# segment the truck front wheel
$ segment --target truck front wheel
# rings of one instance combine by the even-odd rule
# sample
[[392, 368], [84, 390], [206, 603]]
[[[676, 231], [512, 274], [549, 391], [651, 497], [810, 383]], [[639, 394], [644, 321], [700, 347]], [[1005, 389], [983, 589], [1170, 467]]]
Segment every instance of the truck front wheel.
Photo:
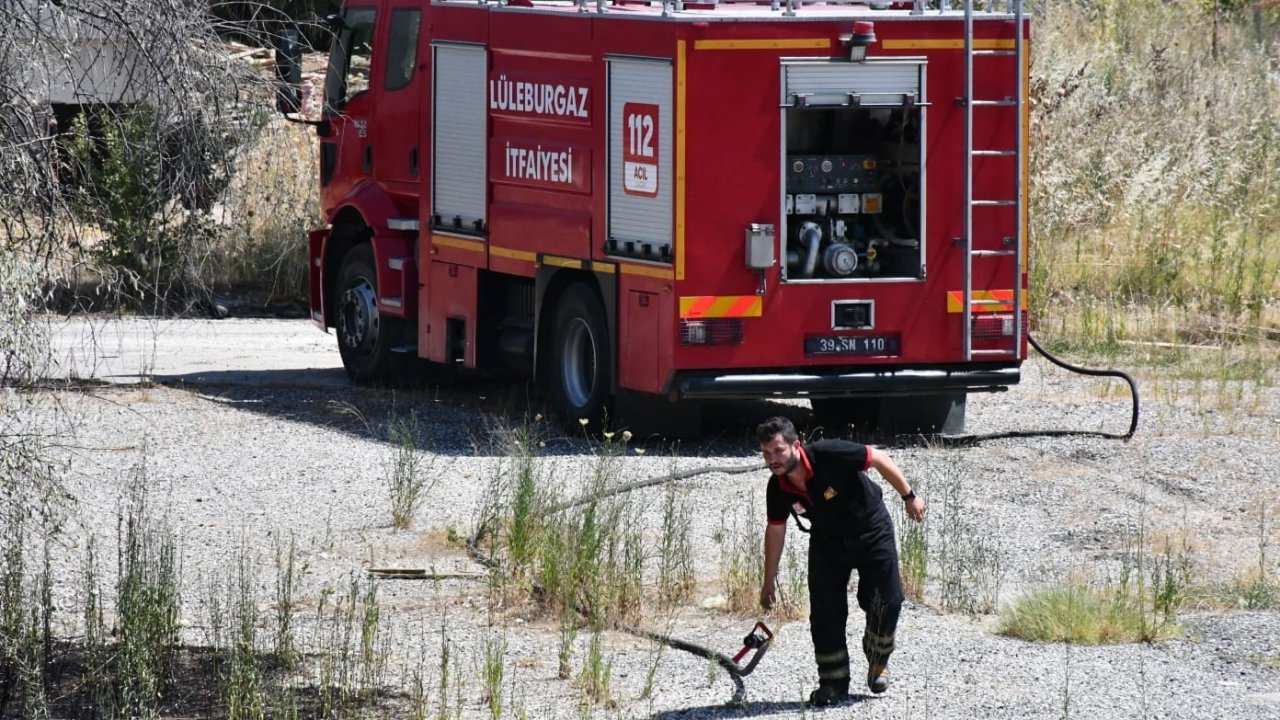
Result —
[[553, 325], [552, 401], [567, 430], [580, 433], [583, 419], [591, 429], [599, 429], [605, 419], [612, 382], [612, 363], [607, 326], [601, 304], [592, 290], [580, 282], [567, 287], [556, 306]]
[[336, 333], [343, 365], [351, 379], [358, 383], [376, 383], [391, 380], [392, 346], [400, 334], [399, 319], [380, 317], [378, 305], [375, 263], [372, 247], [365, 243], [352, 248], [344, 258], [334, 290]]

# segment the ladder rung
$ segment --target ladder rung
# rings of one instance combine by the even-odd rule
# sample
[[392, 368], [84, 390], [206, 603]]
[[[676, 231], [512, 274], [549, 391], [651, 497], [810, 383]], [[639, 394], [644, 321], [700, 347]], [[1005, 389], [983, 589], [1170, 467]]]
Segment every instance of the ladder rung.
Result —
[[1009, 107], [1018, 105], [1018, 101], [1013, 98], [1005, 98], [998, 100], [975, 100], [971, 101], [973, 106], [978, 107]]
[[1013, 206], [1017, 204], [1018, 200], [999, 200], [984, 199], [980, 200], [972, 200], [972, 206]]
[[1012, 150], [973, 150], [973, 156], [1000, 157], [1010, 157], [1017, 156], [1019, 152]]
[[974, 349], [970, 348], [970, 355], [1010, 355], [1015, 353], [1014, 349]]
[[1017, 250], [976, 250], [971, 251], [971, 255], [977, 257], [986, 257], [1009, 256], [1017, 254]]
[[991, 50], [973, 50], [973, 56], [1017, 56], [1017, 50], [1009, 50], [993, 49]]
[[971, 305], [977, 305], [981, 306], [985, 305], [994, 306], [998, 306], [1011, 305], [1013, 301], [1009, 300], [993, 299], [971, 298]]

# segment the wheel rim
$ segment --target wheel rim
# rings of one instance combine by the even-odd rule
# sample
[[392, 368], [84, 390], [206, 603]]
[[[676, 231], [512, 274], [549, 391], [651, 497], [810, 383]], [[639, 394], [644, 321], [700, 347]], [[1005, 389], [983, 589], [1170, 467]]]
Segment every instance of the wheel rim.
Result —
[[563, 352], [563, 384], [566, 397], [572, 406], [578, 408], [586, 408], [595, 388], [597, 373], [597, 363], [595, 339], [591, 327], [581, 317], [573, 319], [565, 334]]
[[377, 343], [379, 329], [379, 319], [376, 294], [370, 282], [365, 278], [361, 277], [342, 294], [339, 310], [339, 340], [344, 347], [353, 350], [369, 350]]

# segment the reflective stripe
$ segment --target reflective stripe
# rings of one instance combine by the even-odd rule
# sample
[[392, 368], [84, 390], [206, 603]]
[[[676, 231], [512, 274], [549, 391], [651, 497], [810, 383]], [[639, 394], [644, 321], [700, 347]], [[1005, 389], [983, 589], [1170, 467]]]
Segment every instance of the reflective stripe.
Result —
[[848, 663], [850, 657], [846, 649], [829, 653], [815, 653], [815, 660], [820, 666], [838, 663]]
[[680, 318], [708, 318], [762, 317], [762, 297], [755, 295], [746, 296], [688, 296], [680, 298]]
[[819, 679], [823, 681], [836, 680], [848, 680], [850, 676], [849, 666], [846, 664], [837, 668], [825, 668], [819, 665], [818, 672]]
[[826, 49], [831, 47], [832, 41], [828, 38], [798, 38], [796, 39], [739, 39], [735, 40], [723, 39], [695, 40], [694, 45], [695, 50], [788, 50], [811, 49]]
[[[927, 50], [950, 49], [963, 49], [965, 45], [962, 37], [957, 39], [886, 39], [881, 42], [884, 50]], [[1014, 39], [974, 39], [971, 46], [975, 49], [1014, 49], [1015, 43]]]
[[494, 246], [490, 246], [490, 254], [494, 256], [520, 261], [529, 262], [533, 263], [537, 261], [537, 256], [535, 253], [508, 248]]
[[[1013, 311], [1013, 289], [1005, 290], [974, 290], [971, 294], [971, 313], [986, 313], [1009, 312]], [[963, 313], [963, 291], [948, 291], [947, 296], [947, 313]], [[1023, 293], [1023, 309], [1026, 310], [1026, 294]]]
[[483, 253], [485, 250], [485, 243], [481, 240], [474, 240], [459, 238], [436, 234], [432, 234], [431, 241], [433, 245], [453, 248], [471, 252], [479, 252]]
[[895, 648], [894, 636], [881, 636], [868, 632], [865, 633], [862, 641], [864, 652], [869, 655], [882, 655], [886, 656], [892, 653]]
[[894, 643], [895, 636], [894, 634], [882, 635], [873, 632], [868, 629], [864, 631], [864, 639], [868, 639], [882, 643], [887, 643], [891, 645]]
[[672, 280], [674, 276], [672, 270], [667, 268], [627, 264], [620, 264], [619, 269], [622, 274], [646, 277], [650, 277], [659, 279]]

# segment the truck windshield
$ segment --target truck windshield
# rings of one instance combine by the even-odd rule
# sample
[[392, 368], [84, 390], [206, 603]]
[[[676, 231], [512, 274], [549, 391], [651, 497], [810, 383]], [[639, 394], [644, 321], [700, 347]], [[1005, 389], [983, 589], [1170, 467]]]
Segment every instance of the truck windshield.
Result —
[[351, 98], [369, 88], [376, 11], [372, 8], [348, 8], [343, 15], [343, 26], [335, 36], [332, 44], [325, 86], [325, 105], [328, 112], [339, 112]]

